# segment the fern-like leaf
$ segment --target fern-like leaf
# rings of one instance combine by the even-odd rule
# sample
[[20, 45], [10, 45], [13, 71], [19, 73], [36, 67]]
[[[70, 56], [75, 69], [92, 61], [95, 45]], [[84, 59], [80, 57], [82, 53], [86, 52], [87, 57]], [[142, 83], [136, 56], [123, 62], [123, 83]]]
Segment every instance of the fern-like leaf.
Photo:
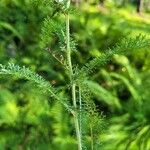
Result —
[[32, 82], [37, 84], [39, 87], [44, 89], [47, 90], [51, 91], [52, 94], [55, 93], [51, 86], [50, 85], [47, 81], [37, 74], [33, 72], [28, 68], [24, 67], [26, 66], [21, 67], [17, 65], [15, 65], [11, 63], [10, 63], [6, 66], [5, 66], [1, 64], [0, 65], [0, 74], [5, 74], [14, 75], [18, 77], [19, 78], [24, 78]]
[[52, 40], [50, 37], [50, 35], [52, 36], [54, 35], [56, 35], [54, 36], [58, 38], [60, 43], [62, 43], [63, 46], [65, 43], [65, 31], [63, 23], [61, 23], [51, 19], [50, 17], [47, 17], [44, 21], [42, 29], [41, 38], [41, 42], [40, 44], [42, 48], [45, 48], [46, 46], [50, 46], [50, 44]]
[[73, 112], [69, 105], [65, 102], [67, 100], [63, 100], [59, 95], [60, 95], [56, 89], [52, 87], [48, 81], [47, 81], [41, 76], [35, 73], [28, 68], [24, 67], [26, 66], [21, 67], [17, 65], [12, 64], [14, 63], [10, 63], [6, 66], [5, 66], [1, 64], [0, 65], [0, 74], [11, 75], [13, 75], [19, 78], [24, 78], [34, 83], [39, 87], [46, 92], [50, 93], [50, 94], [54, 99], [59, 100], [60, 103], [64, 105], [63, 106], [70, 112]]
[[141, 35], [137, 36], [135, 38], [123, 39], [120, 43], [116, 44], [116, 46], [114, 48], [110, 49], [104, 53], [99, 57], [95, 58], [83, 66], [79, 72], [81, 73], [79, 74], [88, 74], [92, 72], [95, 68], [105, 64], [106, 63], [111, 60], [112, 56], [115, 54], [124, 54], [131, 53], [131, 51], [136, 50], [141, 48], [148, 47], [150, 46], [150, 41], [149, 39], [145, 39], [145, 37]]

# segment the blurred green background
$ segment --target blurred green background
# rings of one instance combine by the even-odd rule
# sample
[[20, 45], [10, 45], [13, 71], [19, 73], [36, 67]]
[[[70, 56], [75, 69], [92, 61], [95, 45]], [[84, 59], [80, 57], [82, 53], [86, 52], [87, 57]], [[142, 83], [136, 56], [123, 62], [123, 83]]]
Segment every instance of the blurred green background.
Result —
[[[150, 54], [149, 49], [142, 49], [127, 56], [119, 55], [115, 55], [113, 59], [109, 64], [97, 69], [91, 79], [98, 83], [91, 83], [91, 88], [96, 97], [93, 100], [100, 114], [102, 113], [105, 117], [105, 122], [99, 137], [100, 144], [95, 150], [150, 150]], [[0, 78], [0, 150], [70, 150], [70, 148], [76, 150], [76, 142], [75, 133], [72, 119], [70, 122], [69, 115], [57, 101], [51, 101], [49, 95], [43, 93], [35, 86], [23, 79], [19, 79], [13, 76], [2, 75]], [[73, 54], [73, 60], [75, 64], [82, 65], [92, 58], [98, 56], [107, 49], [112, 47], [122, 38], [127, 36], [134, 37], [140, 33], [144, 35], [148, 38], [150, 37], [150, 0], [143, 0], [140, 7], [137, 4], [138, 0], [104, 0], [74, 1], [74, 6], [78, 9], [71, 17], [71, 32], [77, 43], [77, 50]], [[37, 6], [29, 0], [0, 0], [0, 63], [3, 64], [10, 62], [21, 65], [25, 65], [45, 78], [54, 86], [64, 86], [66, 82], [63, 68], [60, 65], [45, 49], [41, 48], [41, 31], [44, 19], [52, 9], [48, 6]], [[51, 40], [51, 48], [57, 48], [56, 40]]]

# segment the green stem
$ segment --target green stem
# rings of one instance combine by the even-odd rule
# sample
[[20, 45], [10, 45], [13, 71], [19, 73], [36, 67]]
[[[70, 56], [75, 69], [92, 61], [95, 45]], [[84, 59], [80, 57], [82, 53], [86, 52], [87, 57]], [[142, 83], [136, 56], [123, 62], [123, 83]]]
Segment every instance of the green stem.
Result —
[[74, 83], [72, 86], [72, 96], [73, 104], [75, 109], [74, 120], [75, 125], [76, 133], [78, 144], [78, 150], [82, 150], [82, 144], [81, 137], [81, 133], [79, 123], [78, 115], [76, 101], [76, 91], [75, 93], [76, 86]]
[[75, 112], [73, 116], [74, 116], [74, 120], [76, 133], [78, 144], [78, 150], [82, 150], [82, 146], [81, 137], [79, 123], [77, 108], [76, 99], [76, 85], [77, 84], [73, 83], [72, 75], [73, 77], [73, 72], [71, 59], [71, 55], [70, 42], [70, 28], [69, 17], [69, 13], [67, 13], [66, 16], [66, 35], [67, 51], [67, 61], [69, 68], [69, 75], [70, 81], [72, 85], [72, 95], [73, 107], [74, 105]]
[[66, 37], [67, 51], [67, 61], [69, 68], [70, 80], [72, 80], [73, 71], [72, 68], [71, 55], [70, 42], [70, 24], [69, 19], [69, 15], [67, 12], [66, 17]]
[[90, 123], [90, 128], [91, 140], [91, 150], [94, 150], [93, 137], [93, 132], [92, 125]]
[[80, 111], [79, 122], [80, 130], [81, 138], [82, 140], [82, 121], [81, 123], [82, 119], [82, 111], [81, 113], [82, 109], [82, 102], [81, 91], [81, 87], [79, 85], [79, 107]]

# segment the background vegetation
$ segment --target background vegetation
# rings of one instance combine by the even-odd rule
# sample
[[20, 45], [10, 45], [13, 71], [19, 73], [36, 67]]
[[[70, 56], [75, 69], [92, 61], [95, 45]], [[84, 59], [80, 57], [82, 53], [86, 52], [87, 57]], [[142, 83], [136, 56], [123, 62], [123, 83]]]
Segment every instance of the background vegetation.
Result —
[[[149, 118], [150, 112], [150, 55], [149, 48], [146, 48], [132, 53], [127, 56], [121, 55], [115, 55], [112, 61], [100, 68], [95, 70], [91, 79], [97, 82], [90, 82], [88, 87], [92, 90], [94, 97], [92, 100], [96, 105], [97, 110], [102, 118], [98, 118], [102, 123], [100, 127], [101, 131], [98, 137], [99, 146], [95, 150], [150, 150], [150, 120]], [[14, 76], [0, 75], [0, 150], [52, 150], [65, 150], [76, 149], [76, 140], [74, 137], [75, 133], [73, 125], [73, 120], [70, 121], [69, 116], [59, 102], [51, 100], [51, 97], [32, 84], [23, 79], [19, 79]], [[73, 55], [73, 61], [80, 65], [84, 64], [89, 60], [96, 56], [97, 57], [109, 47], [111, 48], [124, 37], [134, 37], [140, 33], [150, 38], [150, 4], [149, 0], [143, 0], [140, 6], [137, 0], [127, 1], [129, 0], [104, 0], [100, 1], [92, 0], [90, 1], [74, 1], [74, 5], [77, 9], [75, 15], [71, 16], [71, 32], [77, 43], [77, 49]], [[27, 66], [48, 80], [52, 85], [62, 87], [66, 84], [66, 77], [63, 68], [54, 60], [58, 58], [63, 60], [60, 53], [51, 54], [50, 49], [44, 49], [42, 41], [47, 39], [41, 39], [44, 28], [43, 19], [51, 12], [51, 8], [47, 5], [44, 7], [37, 5], [30, 0], [0, 0], [0, 64], [14, 63]], [[50, 38], [50, 45], [51, 49], [57, 49], [58, 44], [58, 39]], [[87, 141], [91, 138], [87, 136]]]

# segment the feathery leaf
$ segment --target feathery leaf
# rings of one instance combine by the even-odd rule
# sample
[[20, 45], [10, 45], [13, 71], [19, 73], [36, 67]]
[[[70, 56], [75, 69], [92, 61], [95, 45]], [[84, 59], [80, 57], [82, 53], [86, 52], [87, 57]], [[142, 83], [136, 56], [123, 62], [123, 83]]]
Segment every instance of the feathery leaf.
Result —
[[63, 104], [63, 105], [68, 111], [73, 112], [69, 105], [65, 102], [67, 101], [62, 98], [59, 97], [62, 96], [58, 93], [56, 89], [52, 87], [48, 81], [47, 81], [41, 76], [35, 73], [28, 68], [24, 67], [26, 66], [21, 67], [12, 63], [7, 63], [9, 64], [5, 66], [1, 64], [0, 65], [0, 74], [10, 75], [14, 75], [19, 78], [24, 78], [34, 83], [43, 90], [51, 94], [51, 96], [55, 99], [59, 100], [60, 103]]
[[150, 41], [149, 39], [145, 39], [145, 37], [141, 35], [137, 36], [135, 38], [123, 39], [120, 43], [116, 44], [116, 46], [114, 48], [110, 49], [104, 53], [99, 57], [95, 58], [83, 66], [79, 72], [81, 73], [79, 74], [88, 74], [92, 72], [96, 67], [103, 65], [109, 61], [110, 61], [113, 55], [116, 54], [125, 54], [129, 53], [134, 50], [135, 50], [146, 47], [150, 47]]

